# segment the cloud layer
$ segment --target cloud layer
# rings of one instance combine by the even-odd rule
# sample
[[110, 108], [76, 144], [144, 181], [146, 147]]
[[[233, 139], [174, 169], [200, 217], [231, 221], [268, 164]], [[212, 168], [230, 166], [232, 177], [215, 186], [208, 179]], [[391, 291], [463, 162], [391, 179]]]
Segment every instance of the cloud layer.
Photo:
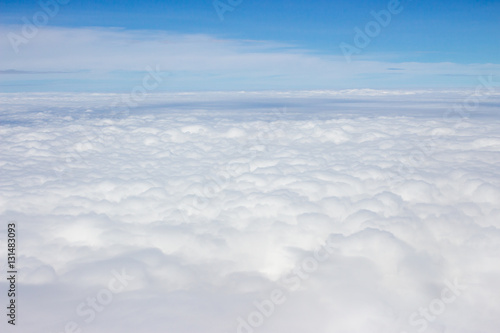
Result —
[[[2, 188], [0, 202], [1, 221], [16, 220], [19, 231], [20, 291], [19, 332], [62, 332], [70, 321], [86, 332], [239, 332], [377, 332], [440, 332], [495, 332], [499, 325], [500, 237], [500, 121], [486, 104], [498, 104], [498, 95], [492, 94], [470, 118], [442, 117], [453, 103], [461, 105], [468, 96], [465, 92], [448, 93], [388, 91], [274, 93], [152, 95], [145, 107], [132, 109], [129, 113], [111, 114], [109, 105], [120, 96], [83, 94], [4, 94], [1, 138]], [[259, 319], [257, 304], [267, 304], [273, 290], [281, 290], [285, 299], [271, 313], [258, 328], [251, 325]], [[115, 274], [130, 277], [121, 288]], [[2, 229], [0, 247], [5, 248], [6, 231]], [[315, 115], [314, 107], [332, 110]], [[96, 309], [88, 304], [93, 298], [98, 300]], [[327, 253], [327, 259], [319, 262], [318, 255]], [[251, 324], [241, 326], [238, 317]], [[244, 108], [233, 108], [238, 101]], [[427, 309], [429, 320], [420, 309]]]
[[[23, 26], [0, 26], [0, 47], [3, 51], [2, 62], [2, 75], [9, 85], [8, 90], [15, 91], [16, 85], [22, 85], [23, 91], [59, 91], [63, 90], [96, 91], [122, 91], [124, 81], [131, 82], [148, 66], [160, 68], [170, 78], [160, 89], [168, 91], [246, 89], [337, 89], [342, 87], [365, 88], [404, 87], [411, 88], [428, 86], [449, 87], [474, 85], [478, 75], [500, 75], [500, 64], [461, 64], [448, 62], [432, 63], [404, 62], [392, 55], [359, 56], [349, 64], [344, 57], [320, 54], [291, 45], [269, 41], [239, 40], [205, 34], [177, 34], [160, 31], [138, 31], [115, 28], [74, 28], [44, 27], [39, 29], [36, 35], [18, 46], [16, 53], [8, 36], [16, 35], [22, 36]], [[332, 45], [332, 50], [338, 50], [338, 45]]]

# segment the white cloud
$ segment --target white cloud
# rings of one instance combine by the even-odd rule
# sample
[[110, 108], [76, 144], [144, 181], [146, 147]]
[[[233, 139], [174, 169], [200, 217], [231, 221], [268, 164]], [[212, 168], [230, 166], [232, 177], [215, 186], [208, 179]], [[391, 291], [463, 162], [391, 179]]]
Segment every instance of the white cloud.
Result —
[[[153, 94], [140, 109], [118, 119], [107, 114], [116, 94], [3, 94], [0, 158], [3, 173], [0, 206], [1, 221], [16, 220], [19, 228], [19, 331], [63, 332], [66, 322], [75, 321], [84, 332], [237, 332], [237, 317], [247, 318], [275, 287], [284, 290], [287, 300], [254, 332], [396, 332], [417, 332], [418, 326], [409, 324], [412, 313], [436, 303], [447, 283], [456, 279], [467, 288], [429, 324], [426, 332], [495, 332], [498, 326], [500, 232], [499, 121], [493, 112], [500, 96], [494, 92], [469, 119], [441, 117], [452, 103], [462, 103], [468, 92], [394, 91], [355, 91], [256, 93]], [[80, 303], [105, 292], [114, 271], [124, 270], [133, 278], [90, 323], [75, 312]], [[282, 280], [292, 276], [301, 263], [330, 240], [332, 254], [292, 292]], [[6, 230], [2, 229], [0, 248], [5, 248]], [[409, 158], [416, 151], [423, 152], [418, 160]], [[281, 103], [286, 109], [272, 107]]]
[[[500, 64], [421, 63], [380, 61], [366, 56], [350, 63], [346, 62], [343, 56], [318, 55], [296, 47], [268, 41], [255, 41], [226, 39], [205, 34], [181, 35], [158, 31], [134, 31], [115, 28], [73, 28], [43, 27], [35, 38], [20, 46], [19, 54], [15, 52], [7, 38], [0, 39], [0, 48], [4, 51], [2, 61], [3, 75], [15, 80], [36, 79], [42, 77], [54, 79], [63, 77], [84, 80], [117, 78], [113, 74], [144, 70], [146, 66], [159, 67], [163, 71], [170, 73], [169, 82], [163, 89], [175, 90], [184, 87], [208, 90], [227, 88], [235, 89], [295, 89], [349, 86], [356, 87], [377, 87], [389, 84], [411, 82], [423, 87], [421, 79], [427, 80], [427, 86], [436, 82], [446, 81], [448, 86], [453, 86], [456, 80], [450, 81], [450, 77], [472, 76], [471, 80], [480, 75], [500, 75]], [[2, 26], [0, 30], [0, 35], [6, 36], [10, 32], [22, 31], [20, 26]], [[11, 71], [26, 71], [22, 75]], [[391, 68], [402, 69], [395, 72]], [[468, 81], [469, 86], [476, 83]]]

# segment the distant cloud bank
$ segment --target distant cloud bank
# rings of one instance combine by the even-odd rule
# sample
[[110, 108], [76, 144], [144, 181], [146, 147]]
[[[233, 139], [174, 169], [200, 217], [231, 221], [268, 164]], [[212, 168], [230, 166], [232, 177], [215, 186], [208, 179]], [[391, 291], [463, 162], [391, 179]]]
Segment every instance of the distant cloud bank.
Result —
[[[320, 55], [291, 45], [267, 41], [257, 41], [226, 39], [205, 34], [177, 34], [160, 31], [130, 30], [115, 28], [72, 28], [44, 27], [16, 53], [6, 36], [11, 32], [19, 30], [19, 26], [0, 26], [0, 47], [3, 51], [1, 69], [8, 91], [120, 91], [134, 85], [134, 80], [148, 67], [158, 67], [171, 77], [160, 89], [168, 91], [190, 90], [267, 89], [281, 90], [286, 89], [338, 89], [343, 87], [358, 88], [397, 88], [474, 86], [474, 76], [489, 75], [500, 75], [500, 64], [477, 64], [400, 62], [395, 55], [358, 56], [358, 60], [347, 63], [343, 56]], [[47, 73], [45, 78], [40, 77], [39, 73]], [[18, 76], [21, 72], [32, 75]]]

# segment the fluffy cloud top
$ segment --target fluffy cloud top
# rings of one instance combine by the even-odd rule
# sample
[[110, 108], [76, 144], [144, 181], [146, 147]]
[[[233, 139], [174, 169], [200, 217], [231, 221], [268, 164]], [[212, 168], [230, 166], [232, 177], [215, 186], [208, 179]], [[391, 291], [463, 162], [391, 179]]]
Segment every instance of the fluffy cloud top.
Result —
[[[19, 332], [63, 332], [72, 321], [84, 332], [319, 332], [419, 332], [496, 332], [499, 325], [500, 237], [500, 121], [493, 111], [498, 110], [499, 94], [490, 94], [469, 117], [443, 116], [470, 96], [467, 92], [352, 91], [332, 92], [271, 93], [225, 93], [153, 95], [143, 107], [120, 113], [108, 113], [119, 95], [65, 94], [3, 94], [0, 158], [2, 169], [0, 212], [2, 221], [16, 220], [19, 232]], [[2, 228], [0, 247], [5, 249], [6, 233]]]

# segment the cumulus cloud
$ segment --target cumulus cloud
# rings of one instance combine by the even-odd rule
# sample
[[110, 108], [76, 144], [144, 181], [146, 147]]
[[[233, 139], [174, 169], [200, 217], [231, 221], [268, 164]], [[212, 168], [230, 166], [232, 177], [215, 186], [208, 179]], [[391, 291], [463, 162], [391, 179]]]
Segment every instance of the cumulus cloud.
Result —
[[[143, 105], [117, 117], [110, 113], [116, 94], [3, 94], [0, 135], [2, 175], [0, 210], [2, 221], [17, 221], [19, 232], [19, 332], [62, 332], [71, 321], [85, 332], [365, 332], [445, 332], [495, 332], [498, 326], [500, 227], [500, 122], [495, 114], [500, 100], [497, 92], [483, 95], [477, 109], [466, 117], [444, 115], [475, 92], [462, 92], [351, 90], [253, 93], [154, 94]], [[2, 229], [0, 247], [5, 248], [6, 232]], [[98, 300], [94, 309], [88, 300]]]

